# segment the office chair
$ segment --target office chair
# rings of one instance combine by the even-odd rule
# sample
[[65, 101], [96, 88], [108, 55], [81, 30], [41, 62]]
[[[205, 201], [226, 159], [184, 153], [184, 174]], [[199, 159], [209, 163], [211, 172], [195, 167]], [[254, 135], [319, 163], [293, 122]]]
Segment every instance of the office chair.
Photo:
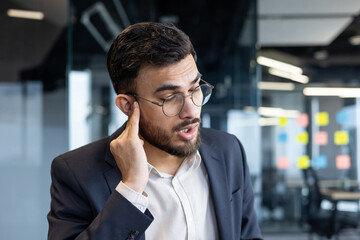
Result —
[[270, 211], [270, 221], [276, 220], [275, 219], [273, 215], [274, 211], [277, 207], [284, 207], [288, 201], [288, 194], [285, 189], [285, 185], [283, 188], [280, 186], [284, 185], [284, 181], [279, 174], [277, 169], [275, 168], [266, 168], [262, 170], [262, 206], [266, 208]]
[[[314, 233], [322, 237], [327, 237], [329, 240], [334, 234], [338, 240], [340, 231], [346, 228], [357, 228], [358, 224], [358, 220], [357, 216], [353, 216], [344, 212], [338, 211], [337, 206], [337, 201], [332, 200], [328, 198], [324, 195], [320, 191], [318, 178], [314, 169], [310, 167], [310, 168], [303, 170], [303, 174], [305, 185], [308, 190], [308, 194], [305, 196], [302, 208], [303, 221], [304, 221], [310, 225], [309, 234], [309, 239], [311, 239], [313, 233]], [[321, 208], [321, 202], [326, 199], [331, 203], [332, 207], [331, 209], [327, 210]]]

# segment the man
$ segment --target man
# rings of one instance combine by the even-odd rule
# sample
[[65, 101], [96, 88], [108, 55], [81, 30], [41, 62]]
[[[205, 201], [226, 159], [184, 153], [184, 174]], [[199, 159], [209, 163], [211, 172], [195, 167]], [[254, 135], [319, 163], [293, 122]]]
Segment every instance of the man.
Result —
[[201, 107], [208, 101], [213, 87], [202, 79], [196, 65], [196, 54], [187, 35], [172, 25], [157, 23], [139, 23], [126, 28], [114, 41], [108, 53], [108, 69], [114, 88], [117, 93], [116, 106], [129, 117], [127, 123], [111, 136], [64, 154], [54, 159], [52, 166], [51, 209], [48, 215], [49, 227], [49, 239], [172, 239], [176, 240], [189, 239], [262, 239], [253, 206], [253, 193], [243, 147], [234, 136], [216, 130], [200, 129], [200, 117]]

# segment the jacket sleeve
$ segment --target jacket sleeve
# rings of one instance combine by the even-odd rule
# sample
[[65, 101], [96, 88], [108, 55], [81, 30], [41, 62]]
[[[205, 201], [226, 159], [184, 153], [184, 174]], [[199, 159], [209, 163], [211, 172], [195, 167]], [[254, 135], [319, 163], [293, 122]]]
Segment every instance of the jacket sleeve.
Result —
[[52, 162], [51, 174], [52, 180], [51, 191], [51, 208], [48, 217], [49, 226], [48, 239], [53, 240], [62, 239], [90, 239], [94, 240], [101, 239], [137, 239], [144, 235], [145, 231], [151, 223], [153, 219], [151, 214], [147, 209], [144, 214], [140, 211], [120, 194], [116, 191], [113, 191], [105, 203], [101, 211], [95, 216], [90, 203], [79, 183], [64, 159], [58, 157]]

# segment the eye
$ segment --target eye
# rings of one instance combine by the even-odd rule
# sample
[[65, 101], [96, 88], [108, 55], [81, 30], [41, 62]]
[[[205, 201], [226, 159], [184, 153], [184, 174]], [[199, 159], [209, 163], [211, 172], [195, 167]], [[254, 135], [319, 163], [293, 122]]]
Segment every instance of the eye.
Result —
[[192, 92], [196, 92], [200, 91], [200, 85], [196, 86], [193, 90], [190, 91]]
[[162, 101], [170, 101], [174, 99], [174, 97], [175, 99], [177, 94], [173, 94], [166, 97], [162, 98], [159, 99]]

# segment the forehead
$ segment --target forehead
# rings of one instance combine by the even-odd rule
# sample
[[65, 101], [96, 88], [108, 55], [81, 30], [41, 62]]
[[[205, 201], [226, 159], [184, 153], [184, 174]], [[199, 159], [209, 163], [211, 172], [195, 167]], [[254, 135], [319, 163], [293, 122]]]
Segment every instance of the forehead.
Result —
[[178, 62], [164, 67], [150, 66], [145, 66], [140, 69], [139, 74], [136, 80], [137, 82], [137, 89], [138, 93], [142, 92], [146, 92], [153, 91], [163, 85], [169, 84], [179, 86], [179, 88], [186, 87], [195, 79], [198, 74], [198, 70], [196, 64], [192, 55], [188, 55], [187, 57]]

